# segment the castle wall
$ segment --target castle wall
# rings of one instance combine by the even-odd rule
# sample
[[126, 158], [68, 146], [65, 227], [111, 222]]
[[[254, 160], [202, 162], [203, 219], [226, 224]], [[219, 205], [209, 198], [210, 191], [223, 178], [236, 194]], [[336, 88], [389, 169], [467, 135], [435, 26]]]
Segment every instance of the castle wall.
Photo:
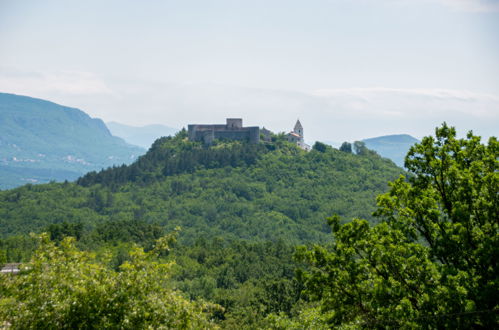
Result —
[[234, 118], [228, 118], [226, 125], [217, 124], [213, 125], [192, 124], [188, 126], [188, 136], [190, 141], [202, 141], [206, 144], [211, 144], [214, 139], [246, 140], [252, 143], [259, 143], [260, 135], [260, 131], [259, 127], [242, 127], [242, 119]]
[[202, 139], [205, 144], [209, 144], [213, 143], [213, 142], [215, 138], [214, 130], [205, 130], [207, 131], [202, 131], [200, 132], [202, 137]]
[[249, 139], [250, 143], [254, 143], [256, 144], [260, 142], [260, 128], [258, 127], [248, 127], [249, 131]]
[[248, 140], [249, 142], [250, 136], [249, 131], [247, 130], [242, 130], [238, 131], [234, 130], [228, 130], [224, 131], [219, 131], [215, 132], [215, 138], [219, 139], [238, 140]]

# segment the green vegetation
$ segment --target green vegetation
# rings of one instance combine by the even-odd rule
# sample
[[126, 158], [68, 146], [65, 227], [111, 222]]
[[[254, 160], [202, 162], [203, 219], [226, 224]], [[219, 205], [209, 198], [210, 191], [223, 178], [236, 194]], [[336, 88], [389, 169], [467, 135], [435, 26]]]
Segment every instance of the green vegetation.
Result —
[[341, 151], [351, 153], [352, 151], [352, 147], [351, 143], [347, 142], [343, 142], [339, 149]]
[[58, 247], [45, 235], [41, 235], [39, 247], [30, 263], [26, 264], [24, 272], [21, 276], [5, 276], [0, 283], [0, 320], [9, 322], [14, 329], [37, 329], [41, 328], [68, 329], [84, 329], [125, 328], [130, 329], [161, 328], [196, 329], [212, 327], [207, 311], [218, 309], [218, 306], [188, 301], [171, 288], [169, 279], [173, 263], [156, 260], [163, 251], [167, 251], [174, 237], [170, 235], [158, 240], [153, 250], [146, 252], [135, 246], [129, 253], [129, 260], [120, 265], [118, 271], [109, 268], [91, 253], [79, 251], [75, 246], [73, 238], [65, 238]]
[[[0, 322], [9, 322], [14, 327], [37, 326], [41, 320], [54, 327], [99, 327], [144, 328], [148, 327], [254, 329], [403, 328], [494, 328], [498, 323], [499, 308], [496, 296], [499, 291], [497, 263], [499, 259], [498, 140], [492, 137], [486, 146], [470, 133], [466, 139], [457, 139], [454, 129], [445, 125], [411, 149], [406, 159], [407, 175], [361, 143], [354, 143], [355, 153], [339, 151], [319, 142], [307, 153], [286, 142], [282, 136], [273, 136], [273, 142], [259, 145], [222, 141], [209, 148], [186, 140], [184, 130], [172, 138], [158, 139], [146, 155], [133, 164], [90, 174], [73, 183], [26, 186], [0, 193], [0, 261], [30, 261], [21, 275], [9, 277], [0, 286]], [[178, 242], [173, 244], [175, 235], [165, 233], [174, 231], [177, 225], [183, 226]], [[45, 232], [40, 241], [25, 235], [29, 231]], [[377, 207], [371, 203], [374, 194], [379, 195]], [[391, 180], [387, 193], [384, 185]]]
[[294, 270], [299, 266], [293, 261], [294, 247], [283, 242], [248, 243], [244, 241], [238, 241], [228, 242], [221, 239], [200, 240], [191, 246], [177, 246], [173, 253], [178, 266], [177, 271], [173, 278], [176, 286], [180, 290], [189, 294], [190, 298], [213, 302], [223, 307], [223, 311], [217, 314], [217, 323], [224, 328], [236, 329], [245, 328], [261, 328], [265, 322], [265, 317], [271, 313], [291, 313], [294, 307], [300, 303], [302, 285], [296, 280]]
[[284, 136], [275, 136], [273, 143], [255, 145], [231, 141], [221, 142], [209, 148], [186, 140], [186, 132], [182, 131], [175, 136], [157, 140], [146, 154], [131, 165], [112, 168], [97, 173], [92, 172], [79, 179], [77, 183], [55, 183], [44, 185], [27, 185], [13, 190], [0, 192], [0, 233], [3, 237], [45, 230], [50, 224], [79, 223], [83, 224], [81, 244], [91, 248], [95, 247], [95, 232], [102, 230], [101, 225], [110, 222], [139, 220], [163, 228], [168, 232], [178, 226], [182, 227], [181, 243], [192, 243], [200, 237], [222, 237], [229, 240], [242, 239], [252, 241], [283, 240], [290, 244], [310, 242], [324, 242], [330, 240], [330, 230], [323, 220], [331, 214], [339, 214], [347, 218], [360, 217], [373, 220], [371, 214], [375, 209], [375, 195], [386, 191], [388, 181], [396, 178], [403, 172], [392, 163], [375, 154], [357, 155], [341, 152], [328, 146], [321, 151], [313, 150], [308, 153], [285, 141]]
[[436, 131], [436, 138], [426, 136], [421, 143], [411, 148], [406, 158], [406, 166], [413, 175], [408, 179], [402, 177], [392, 183], [390, 191], [379, 197], [377, 215], [383, 219], [382, 223], [371, 227], [365, 220], [357, 220], [341, 225], [337, 216], [329, 219], [336, 241], [329, 248], [317, 246], [312, 249], [300, 249], [299, 256], [313, 268], [301, 274], [311, 298], [319, 302], [321, 314], [325, 316], [323, 320], [328, 326], [348, 326], [374, 328], [420, 328], [493, 328], [498, 325], [499, 303], [496, 296], [499, 291], [499, 272], [497, 262], [499, 258], [499, 199], [499, 174], [498, 170], [499, 144], [496, 138], [491, 138], [486, 146], [481, 144], [478, 137], [468, 134], [467, 139], [456, 139], [456, 131], [444, 125]]
[[0, 189], [6, 189], [29, 183], [45, 183], [54, 180], [60, 181], [73, 180], [85, 173], [92, 170], [99, 170], [115, 164], [129, 163], [145, 151], [141, 148], [129, 145], [122, 140], [111, 135], [103, 122], [99, 119], [93, 119], [80, 110], [63, 106], [43, 100], [0, 92]]

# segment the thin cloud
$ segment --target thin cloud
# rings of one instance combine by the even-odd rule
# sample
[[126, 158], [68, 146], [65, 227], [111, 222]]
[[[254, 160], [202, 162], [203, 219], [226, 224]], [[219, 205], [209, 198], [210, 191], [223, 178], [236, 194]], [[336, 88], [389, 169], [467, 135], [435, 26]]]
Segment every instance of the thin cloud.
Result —
[[436, 0], [444, 5], [449, 7], [455, 10], [461, 11], [474, 12], [499, 12], [499, 0]]
[[407, 2], [420, 3], [434, 3], [442, 5], [455, 11], [477, 13], [487, 13], [499, 12], [499, 0], [388, 0], [395, 4], [399, 4], [403, 1]]
[[[310, 93], [327, 104], [320, 114], [316, 112], [308, 118], [314, 121], [318, 115], [327, 123], [327, 119], [336, 124], [331, 131], [337, 134], [330, 139], [340, 140], [340, 136], [352, 136], [351, 140], [381, 135], [406, 133], [418, 137], [432, 134], [434, 127], [438, 126], [445, 121], [461, 130], [473, 130], [478, 134], [486, 137], [498, 134], [499, 116], [499, 96], [462, 90], [442, 89], [406, 89], [377, 87], [373, 88], [321, 89]], [[321, 140], [328, 131], [321, 126], [320, 120], [316, 120], [315, 126], [324, 131], [315, 131]]]
[[382, 108], [389, 113], [400, 113], [400, 111], [390, 110], [399, 107], [404, 107], [409, 115], [413, 112], [415, 107], [420, 107], [419, 113], [425, 109], [430, 109], [433, 114], [436, 112], [460, 112], [475, 116], [494, 118], [499, 117], [499, 96], [462, 90], [442, 89], [406, 89], [378, 87], [374, 88], [325, 89], [314, 90], [311, 94], [328, 100], [335, 106], [339, 104], [354, 105], [353, 109], [360, 111], [370, 112], [374, 109]]
[[362, 88], [319, 89], [311, 92], [257, 88], [248, 88], [229, 85], [205, 84], [181, 84], [144, 81], [103, 81], [92, 73], [66, 72], [54, 74], [32, 73], [12, 73], [5, 75], [0, 71], [0, 91], [21, 94], [45, 99], [80, 109], [95, 117], [137, 126], [149, 124], [162, 124], [173, 127], [183, 127], [191, 123], [212, 123], [223, 122], [226, 117], [243, 117], [245, 125], [264, 126], [276, 132], [290, 130], [298, 117], [303, 122], [307, 141], [350, 141], [382, 135], [407, 133], [417, 137], [432, 134], [435, 127], [445, 121], [461, 130], [473, 130], [478, 134], [484, 136], [498, 135], [499, 119], [499, 96], [463, 90], [443, 89], [411, 89], [380, 87]]
[[382, 94], [392, 94], [412, 96], [413, 95], [436, 99], [453, 99], [470, 102], [480, 100], [485, 100], [493, 102], [499, 102], [499, 96], [490, 94], [473, 92], [464, 90], [446, 89], [405, 88], [372, 87], [373, 88], [357, 88], [335, 89], [319, 89], [312, 92], [311, 95], [322, 96], [332, 96], [340, 94], [349, 95], [360, 97], [364, 97]]
[[[389, 134], [407, 133], [419, 137], [433, 133], [433, 129], [445, 121], [463, 130], [473, 129], [479, 134], [484, 136], [497, 135], [499, 122], [499, 96], [462, 90], [444, 89], [406, 89], [381, 87], [369, 88], [322, 89], [311, 92], [304, 92], [288, 90], [263, 89], [211, 84], [160, 84], [152, 86], [142, 83], [138, 94], [121, 93], [120, 103], [108, 104], [102, 108], [111, 109], [119, 109], [120, 113], [109, 114], [108, 118], [116, 118], [128, 124], [142, 125], [152, 123], [159, 123], [169, 126], [182, 127], [190, 123], [212, 123], [223, 122], [226, 117], [243, 117], [245, 124], [263, 126], [275, 131], [289, 131], [298, 117], [306, 126], [306, 138], [310, 140], [345, 141]], [[114, 89], [122, 91], [122, 87], [113, 86]], [[136, 110], [140, 108], [140, 119], [137, 115]]]
[[44, 72], [29, 72], [7, 68], [0, 68], [0, 91], [36, 96], [57, 94], [64, 95], [83, 95], [87, 96], [94, 95], [112, 94], [111, 89], [95, 74], [90, 72], [72, 71]]
[[[452, 10], [461, 12], [480, 13], [490, 13], [499, 12], [499, 0], [384, 0], [392, 5], [403, 6], [409, 4], [413, 4], [417, 5], [427, 3], [432, 3], [444, 6]], [[357, 0], [360, 1], [374, 1], [372, 0]]]

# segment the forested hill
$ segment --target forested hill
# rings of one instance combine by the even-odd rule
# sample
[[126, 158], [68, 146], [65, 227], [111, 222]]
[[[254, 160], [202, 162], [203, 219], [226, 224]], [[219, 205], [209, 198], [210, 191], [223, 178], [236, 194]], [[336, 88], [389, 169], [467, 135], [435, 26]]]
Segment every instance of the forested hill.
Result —
[[0, 193], [0, 228], [2, 236], [41, 231], [53, 223], [81, 223], [82, 235], [90, 240], [102, 234], [109, 228], [123, 228], [132, 223], [152, 224], [167, 231], [179, 226], [183, 228], [179, 239], [185, 243], [192, 242], [201, 237], [219, 237], [257, 241], [285, 239], [288, 243], [318, 242], [330, 239], [329, 230], [325, 218], [337, 213], [347, 219], [358, 217], [372, 219], [376, 195], [387, 191], [387, 182], [396, 179], [402, 171], [391, 162], [364, 148], [357, 154], [342, 152], [320, 143], [310, 152], [306, 152], [285, 141], [284, 136], [274, 136], [272, 143], [254, 145], [238, 142], [219, 142], [209, 148], [187, 140], [185, 130], [173, 137], [163, 138], [156, 141], [147, 153], [131, 165], [112, 168], [99, 172], [90, 173], [79, 179], [77, 184], [72, 183], [26, 186]]
[[[133, 164], [86, 175], [76, 183], [29, 185], [0, 193], [0, 263], [23, 262], [19, 276], [4, 276], [0, 282], [0, 322], [20, 329], [37, 327], [140, 328], [264, 329], [396, 328], [497, 329], [498, 255], [498, 208], [497, 195], [499, 147], [496, 138], [490, 138], [487, 146], [480, 143], [480, 138], [469, 133], [466, 139], [456, 139], [456, 130], [444, 123], [436, 132], [436, 137], [426, 137], [409, 151], [406, 160], [409, 173], [398, 178], [401, 169], [358, 142], [354, 143], [356, 154], [352, 154], [348, 145], [340, 151], [319, 142], [308, 153], [285, 141], [284, 135], [273, 136], [273, 142], [253, 145], [237, 142], [219, 141], [210, 148], [187, 141], [185, 130], [173, 137], [158, 139], [146, 154]], [[371, 217], [375, 195], [385, 190], [390, 179], [390, 190], [378, 196], [376, 216], [381, 222], [374, 224], [350, 217]], [[41, 235], [19, 235], [30, 231], [46, 231]], [[297, 247], [295, 243], [314, 243]], [[182, 231], [173, 230], [179, 224]]]
[[112, 136], [101, 119], [92, 118], [81, 110], [60, 105], [44, 100], [12, 94], [0, 93], [0, 189], [6, 189], [28, 183], [41, 183], [53, 180], [73, 180], [85, 173], [92, 170], [99, 170], [115, 164], [131, 163], [138, 155], [143, 154], [144, 150], [138, 147], [129, 145], [119, 138]]

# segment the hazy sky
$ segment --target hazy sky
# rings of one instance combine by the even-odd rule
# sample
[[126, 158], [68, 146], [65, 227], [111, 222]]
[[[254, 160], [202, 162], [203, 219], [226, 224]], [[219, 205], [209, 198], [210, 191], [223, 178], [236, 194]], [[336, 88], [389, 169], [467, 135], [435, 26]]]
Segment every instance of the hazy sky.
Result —
[[275, 131], [286, 131], [292, 128], [297, 118], [303, 123], [307, 140], [345, 141], [397, 133], [407, 133], [417, 137], [432, 134], [435, 127], [445, 120], [462, 132], [472, 129], [482, 136], [499, 135], [499, 0], [248, 0], [76, 1], [0, 0], [0, 91], [39, 97], [77, 108], [103, 120], [138, 125], [157, 123], [180, 128], [190, 123], [222, 123], [226, 117], [243, 117], [246, 125], [264, 126]]

